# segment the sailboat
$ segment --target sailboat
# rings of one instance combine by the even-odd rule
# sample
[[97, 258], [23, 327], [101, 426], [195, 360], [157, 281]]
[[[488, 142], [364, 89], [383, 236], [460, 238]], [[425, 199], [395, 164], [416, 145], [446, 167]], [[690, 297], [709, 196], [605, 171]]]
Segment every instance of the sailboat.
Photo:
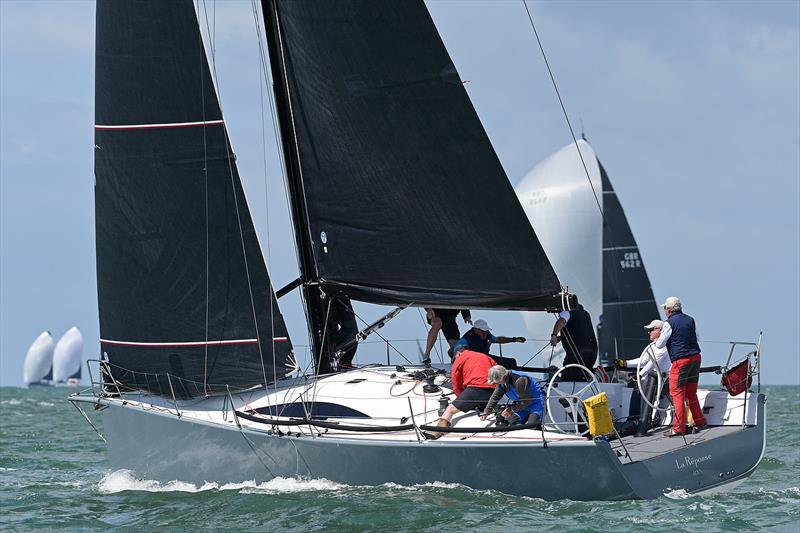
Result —
[[25, 356], [23, 371], [23, 378], [24, 384], [28, 386], [47, 385], [51, 384], [53, 373], [53, 363], [54, 341], [49, 331], [44, 331], [38, 336], [30, 346]]
[[74, 326], [66, 331], [56, 344], [53, 355], [53, 381], [57, 384], [76, 385], [80, 383], [81, 377], [81, 372], [83, 348], [83, 340], [81, 332], [77, 327]]
[[[630, 443], [587, 438], [578, 422], [577, 400], [602, 388], [617, 413], [625, 412], [631, 391], [623, 384], [550, 382], [547, 425], [500, 427], [471, 413], [458, 414], [439, 440], [425, 438], [454, 394], [444, 367], [372, 365], [337, 373], [337, 357], [346, 346], [330, 343], [332, 302], [346, 299], [395, 307], [352, 339], [358, 342], [407, 307], [430, 307], [554, 311], [575, 308], [577, 297], [564, 291], [517, 199], [423, 1], [263, 1], [256, 13], [268, 50], [300, 278], [275, 292], [258, 243], [192, 0], [163, 2], [97, 1], [95, 167], [96, 244], [101, 357], [88, 390], [69, 397], [74, 404], [99, 410], [111, 465], [148, 479], [227, 482], [297, 476], [368, 485], [439, 481], [550, 499], [613, 499], [657, 497], [668, 487], [697, 492], [744, 480], [761, 458], [764, 427], [763, 395], [751, 391], [733, 400], [719, 390], [704, 397], [711, 429], [680, 441], [652, 436], [638, 453]], [[311, 373], [299, 373], [277, 296], [299, 287], [303, 299], [314, 366]], [[504, 205], [490, 214], [482, 205]]]
[[[583, 138], [564, 147], [534, 167], [518, 185], [516, 191], [522, 205], [562, 283], [580, 296], [582, 304], [589, 313], [597, 330], [600, 361], [606, 364], [617, 358], [633, 359], [650, 343], [642, 328], [660, 315], [642, 257], [622, 207], [605, 169], [588, 141]], [[523, 317], [530, 334], [535, 336], [551, 330], [554, 319], [540, 313], [524, 313]]]

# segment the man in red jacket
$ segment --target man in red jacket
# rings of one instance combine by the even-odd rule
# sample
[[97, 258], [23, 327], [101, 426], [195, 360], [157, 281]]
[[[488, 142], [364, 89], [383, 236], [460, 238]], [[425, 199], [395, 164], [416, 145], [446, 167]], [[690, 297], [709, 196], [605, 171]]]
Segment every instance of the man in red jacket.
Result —
[[[453, 389], [457, 396], [455, 400], [447, 407], [437, 425], [441, 427], [447, 427], [451, 425], [452, 417], [459, 412], [465, 412], [475, 409], [482, 411], [486, 406], [495, 386], [488, 382], [488, 370], [497, 363], [485, 354], [470, 350], [462, 350], [456, 357], [451, 369], [451, 378]], [[429, 438], [439, 438], [442, 432], [429, 434]]]

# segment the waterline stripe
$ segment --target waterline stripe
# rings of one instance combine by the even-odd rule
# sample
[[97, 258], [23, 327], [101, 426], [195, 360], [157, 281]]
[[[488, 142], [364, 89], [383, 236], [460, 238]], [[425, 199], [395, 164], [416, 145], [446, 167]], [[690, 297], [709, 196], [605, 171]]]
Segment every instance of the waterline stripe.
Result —
[[156, 124], [141, 124], [119, 125], [95, 125], [95, 130], [133, 130], [156, 129], [166, 129], [177, 128], [194, 127], [216, 125], [223, 125], [225, 121], [221, 120], [200, 121], [194, 122], [168, 123]]

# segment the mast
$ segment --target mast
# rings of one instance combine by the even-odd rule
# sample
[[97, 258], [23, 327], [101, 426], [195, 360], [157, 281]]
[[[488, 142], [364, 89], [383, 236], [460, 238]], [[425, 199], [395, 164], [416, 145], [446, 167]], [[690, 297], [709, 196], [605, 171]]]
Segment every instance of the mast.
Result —
[[302, 181], [302, 172], [292, 111], [292, 96], [287, 75], [286, 55], [282, 42], [280, 23], [278, 16], [278, 3], [273, 0], [262, 0], [262, 12], [264, 17], [267, 43], [273, 82], [283, 155], [287, 176], [287, 182], [298, 257], [302, 298], [306, 315], [316, 373], [324, 374], [333, 371], [332, 362], [323, 338], [325, 334], [326, 302], [320, 287], [316, 284], [317, 272], [313, 249], [313, 241], [309, 230], [307, 206]]

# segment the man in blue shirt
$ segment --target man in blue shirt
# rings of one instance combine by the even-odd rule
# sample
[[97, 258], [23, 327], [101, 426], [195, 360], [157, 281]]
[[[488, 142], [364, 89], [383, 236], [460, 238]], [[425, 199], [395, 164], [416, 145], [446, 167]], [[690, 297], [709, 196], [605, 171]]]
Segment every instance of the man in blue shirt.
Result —
[[669, 376], [669, 385], [675, 411], [673, 427], [666, 435], [671, 436], [686, 434], [686, 403], [691, 411], [696, 429], [700, 429], [707, 424], [697, 394], [701, 357], [694, 318], [683, 313], [681, 300], [676, 297], [668, 297], [663, 305], [667, 319], [655, 344], [657, 350], [666, 346], [672, 364]]
[[491, 344], [502, 344], [514, 342], [524, 343], [527, 340], [523, 337], [514, 337], [494, 336], [491, 332], [487, 322], [483, 319], [479, 319], [474, 322], [473, 327], [456, 342], [454, 346], [454, 350], [457, 354], [461, 349], [467, 349], [483, 353], [488, 355]]

